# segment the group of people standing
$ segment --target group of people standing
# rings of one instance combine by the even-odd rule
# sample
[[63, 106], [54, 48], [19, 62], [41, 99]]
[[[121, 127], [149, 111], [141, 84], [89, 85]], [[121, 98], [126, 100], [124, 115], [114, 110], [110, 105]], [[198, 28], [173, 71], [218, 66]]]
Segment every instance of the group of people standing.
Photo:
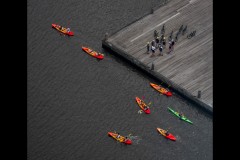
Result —
[[[151, 45], [150, 42], [147, 42], [147, 53], [150, 53], [150, 49], [152, 53], [152, 55], [153, 57], [155, 53], [158, 48], [160, 53], [159, 56], [163, 56], [163, 49], [167, 48], [166, 47], [166, 38], [163, 33], [159, 38], [157, 31], [155, 29], [154, 34], [155, 38], [156, 39], [152, 40]], [[168, 53], [171, 53], [173, 51], [175, 42], [174, 39], [170, 39], [168, 45], [169, 43], [168, 48]]]
[[[164, 34], [165, 34], [165, 25], [163, 25], [161, 31], [161, 35], [159, 38], [159, 34], [157, 30], [154, 31], [154, 41], [153, 39], [150, 45], [150, 42], [147, 42], [147, 53], [150, 53], [150, 49], [152, 53], [152, 55], [153, 57], [155, 53], [158, 48], [160, 53], [159, 56], [163, 56], [163, 49], [165, 49], [167, 44], [166, 42], [166, 38]], [[166, 53], [170, 53], [174, 50], [174, 46], [175, 44], [178, 40], [178, 36], [180, 35], [184, 35], [186, 33], [187, 29], [187, 25], [184, 27], [182, 24], [181, 26], [177, 32], [175, 37], [173, 40], [173, 30], [170, 34], [168, 38], [168, 52]]]

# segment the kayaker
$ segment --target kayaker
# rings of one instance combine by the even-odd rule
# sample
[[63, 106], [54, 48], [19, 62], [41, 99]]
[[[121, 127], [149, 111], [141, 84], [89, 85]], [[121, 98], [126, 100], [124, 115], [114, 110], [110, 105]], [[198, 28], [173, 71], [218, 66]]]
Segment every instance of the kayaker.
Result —
[[118, 133], [116, 134], [118, 134], [116, 138], [119, 139], [120, 138], [120, 134]]
[[149, 109], [149, 107], [147, 106], [145, 106], [144, 109], [145, 110]]
[[168, 136], [169, 134], [168, 130], [166, 130], [165, 135]]
[[70, 32], [70, 28], [67, 28], [67, 32], [69, 33]]
[[183, 114], [181, 113], [179, 113], [179, 117], [182, 118], [183, 116]]

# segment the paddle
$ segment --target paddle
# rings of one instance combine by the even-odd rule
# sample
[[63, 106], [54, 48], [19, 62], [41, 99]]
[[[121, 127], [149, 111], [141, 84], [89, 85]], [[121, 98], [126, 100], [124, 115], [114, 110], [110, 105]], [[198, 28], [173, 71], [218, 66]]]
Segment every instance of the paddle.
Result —
[[[145, 97], [143, 95], [142, 97], [143, 101]], [[151, 105], [151, 102], [149, 102], [149, 104], [147, 106]]]
[[150, 109], [151, 102], [150, 102], [145, 106], [149, 108], [147, 109]]
[[138, 113], [141, 114], [143, 113], [143, 110], [138, 110]]
[[68, 26], [69, 26], [69, 22], [73, 19], [71, 17], [69, 20], [68, 18], [67, 25]]
[[[73, 19], [71, 18], [72, 19], [68, 19], [67, 23], [67, 27], [65, 28], [69, 28], [69, 32], [70, 32], [69, 21]], [[69, 36], [68, 35], [68, 37], [69, 37]]]

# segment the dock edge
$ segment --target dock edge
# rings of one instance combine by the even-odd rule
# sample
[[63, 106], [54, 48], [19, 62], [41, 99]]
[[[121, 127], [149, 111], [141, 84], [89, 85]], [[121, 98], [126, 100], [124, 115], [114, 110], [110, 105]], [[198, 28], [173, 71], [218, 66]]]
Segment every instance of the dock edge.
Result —
[[126, 60], [149, 75], [150, 76], [160, 81], [166, 86], [170, 85], [171, 86], [171, 90], [173, 91], [185, 99], [190, 101], [192, 103], [199, 107], [211, 115], [213, 114], [213, 107], [201, 101], [195, 96], [190, 93], [185, 89], [176, 84], [164, 76], [159, 73], [158, 73], [153, 70], [151, 70], [151, 67], [147, 66], [135, 58], [128, 54], [124, 51], [120, 49], [108, 42], [106, 41], [108, 40], [104, 39], [102, 41], [102, 48], [111, 51], [118, 56], [119, 56]]

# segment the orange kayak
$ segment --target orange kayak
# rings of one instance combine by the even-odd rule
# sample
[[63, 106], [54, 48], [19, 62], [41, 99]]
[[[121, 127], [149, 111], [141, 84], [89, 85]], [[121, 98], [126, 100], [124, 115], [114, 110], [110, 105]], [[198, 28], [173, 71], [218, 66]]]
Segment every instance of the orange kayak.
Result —
[[143, 100], [142, 100], [138, 97], [136, 97], [136, 101], [141, 109], [147, 114], [150, 114], [150, 109], [148, 108], [145, 109], [146, 106], [147, 108], [147, 106]]
[[172, 96], [172, 93], [168, 90], [164, 88], [160, 85], [154, 84], [155, 83], [150, 83], [151, 86], [155, 89], [161, 93], [166, 95], [167, 96]]
[[176, 141], [176, 139], [170, 132], [167, 136], [166, 134], [166, 131], [164, 129], [158, 128], [157, 127], [157, 131], [166, 138], [171, 140]]
[[130, 139], [126, 139], [125, 137], [120, 135], [119, 139], [118, 137], [117, 139], [118, 134], [113, 132], [108, 132], [108, 135], [112, 137], [116, 140], [122, 143], [128, 144], [128, 145], [132, 144], [132, 141]]
[[85, 47], [82, 46], [82, 50], [83, 50], [90, 55], [98, 59], [102, 60], [104, 58], [104, 54], [100, 53], [97, 52], [92, 50], [91, 48]]
[[75, 34], [71, 31], [69, 31], [68, 33], [67, 28], [61, 26], [56, 24], [52, 24], [52, 27], [59, 31], [60, 32], [69, 36], [73, 36]]

